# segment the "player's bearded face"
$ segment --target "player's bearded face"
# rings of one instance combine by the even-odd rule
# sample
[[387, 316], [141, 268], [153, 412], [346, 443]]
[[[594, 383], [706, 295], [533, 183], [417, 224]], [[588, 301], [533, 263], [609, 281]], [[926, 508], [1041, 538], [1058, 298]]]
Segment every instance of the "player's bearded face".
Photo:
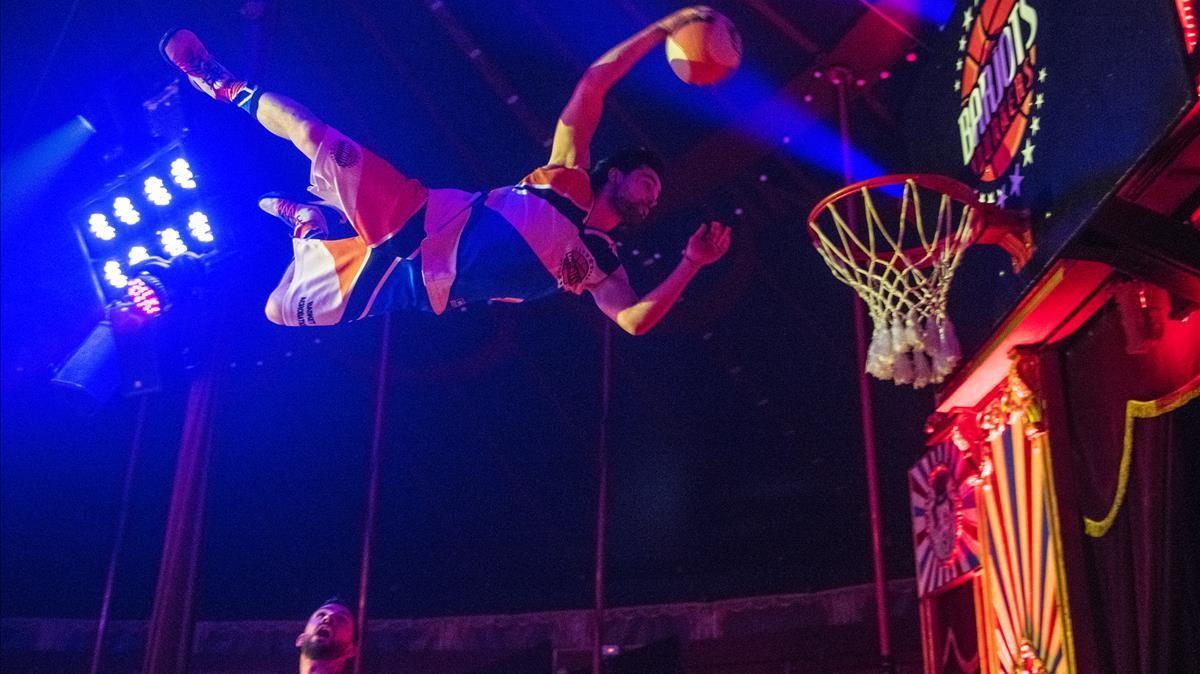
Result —
[[628, 224], [639, 224], [645, 220], [657, 202], [661, 187], [657, 174], [649, 167], [640, 167], [624, 175], [615, 187], [611, 200], [613, 208], [620, 217], [622, 222]]
[[304, 655], [313, 661], [327, 661], [343, 659], [349, 655], [353, 646], [353, 619], [346, 608], [334, 604], [321, 607], [312, 615], [304, 631], [297, 640], [297, 646]]
[[333, 641], [314, 635], [306, 635], [300, 647], [301, 652], [311, 660], [318, 661], [336, 660], [342, 658], [348, 650], [348, 644]]

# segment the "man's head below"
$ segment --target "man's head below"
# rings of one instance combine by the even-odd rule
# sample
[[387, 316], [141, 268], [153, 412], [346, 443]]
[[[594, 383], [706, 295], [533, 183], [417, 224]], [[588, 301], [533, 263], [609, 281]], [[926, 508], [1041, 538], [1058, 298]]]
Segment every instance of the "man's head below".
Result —
[[[340, 671], [346, 660], [355, 656], [356, 624], [351, 610], [336, 600], [330, 600], [317, 609], [310, 617], [303, 631], [297, 638], [295, 643], [301, 654], [302, 671]], [[307, 663], [311, 669], [304, 669]]]
[[664, 163], [658, 155], [643, 148], [629, 148], [620, 151], [598, 162], [590, 171], [591, 186], [595, 200], [604, 200], [619, 217], [621, 222], [628, 224], [638, 224], [644, 221], [657, 203], [662, 188], [661, 177], [664, 171]]

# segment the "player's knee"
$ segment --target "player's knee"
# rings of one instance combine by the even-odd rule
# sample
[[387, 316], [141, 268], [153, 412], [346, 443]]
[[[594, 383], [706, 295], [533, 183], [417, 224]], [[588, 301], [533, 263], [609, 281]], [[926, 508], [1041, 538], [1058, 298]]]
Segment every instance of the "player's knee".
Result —
[[301, 151], [310, 159], [314, 158], [327, 129], [327, 125], [315, 118], [308, 118], [297, 121], [292, 130], [292, 140]]
[[283, 315], [282, 307], [278, 298], [273, 294], [269, 299], [264, 309], [264, 313], [270, 322], [281, 326], [286, 325]]

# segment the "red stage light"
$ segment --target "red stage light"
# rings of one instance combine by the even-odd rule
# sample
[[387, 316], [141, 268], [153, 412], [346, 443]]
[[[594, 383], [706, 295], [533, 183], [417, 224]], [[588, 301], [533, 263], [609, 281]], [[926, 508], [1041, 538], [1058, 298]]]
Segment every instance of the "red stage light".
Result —
[[130, 281], [127, 286], [128, 294], [133, 303], [135, 308], [147, 317], [154, 317], [160, 314], [163, 309], [162, 302], [157, 292], [140, 276]]

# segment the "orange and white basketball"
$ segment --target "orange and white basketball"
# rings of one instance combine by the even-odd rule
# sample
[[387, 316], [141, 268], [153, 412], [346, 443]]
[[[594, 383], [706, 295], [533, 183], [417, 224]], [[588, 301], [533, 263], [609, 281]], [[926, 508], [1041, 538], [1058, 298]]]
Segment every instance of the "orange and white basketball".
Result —
[[739, 66], [742, 55], [741, 37], [733, 23], [726, 17], [716, 12], [711, 12], [709, 16], [696, 18], [672, 32], [666, 40], [666, 54], [671, 67], [677, 76], [685, 82], [695, 85], [712, 85], [728, 76]]

